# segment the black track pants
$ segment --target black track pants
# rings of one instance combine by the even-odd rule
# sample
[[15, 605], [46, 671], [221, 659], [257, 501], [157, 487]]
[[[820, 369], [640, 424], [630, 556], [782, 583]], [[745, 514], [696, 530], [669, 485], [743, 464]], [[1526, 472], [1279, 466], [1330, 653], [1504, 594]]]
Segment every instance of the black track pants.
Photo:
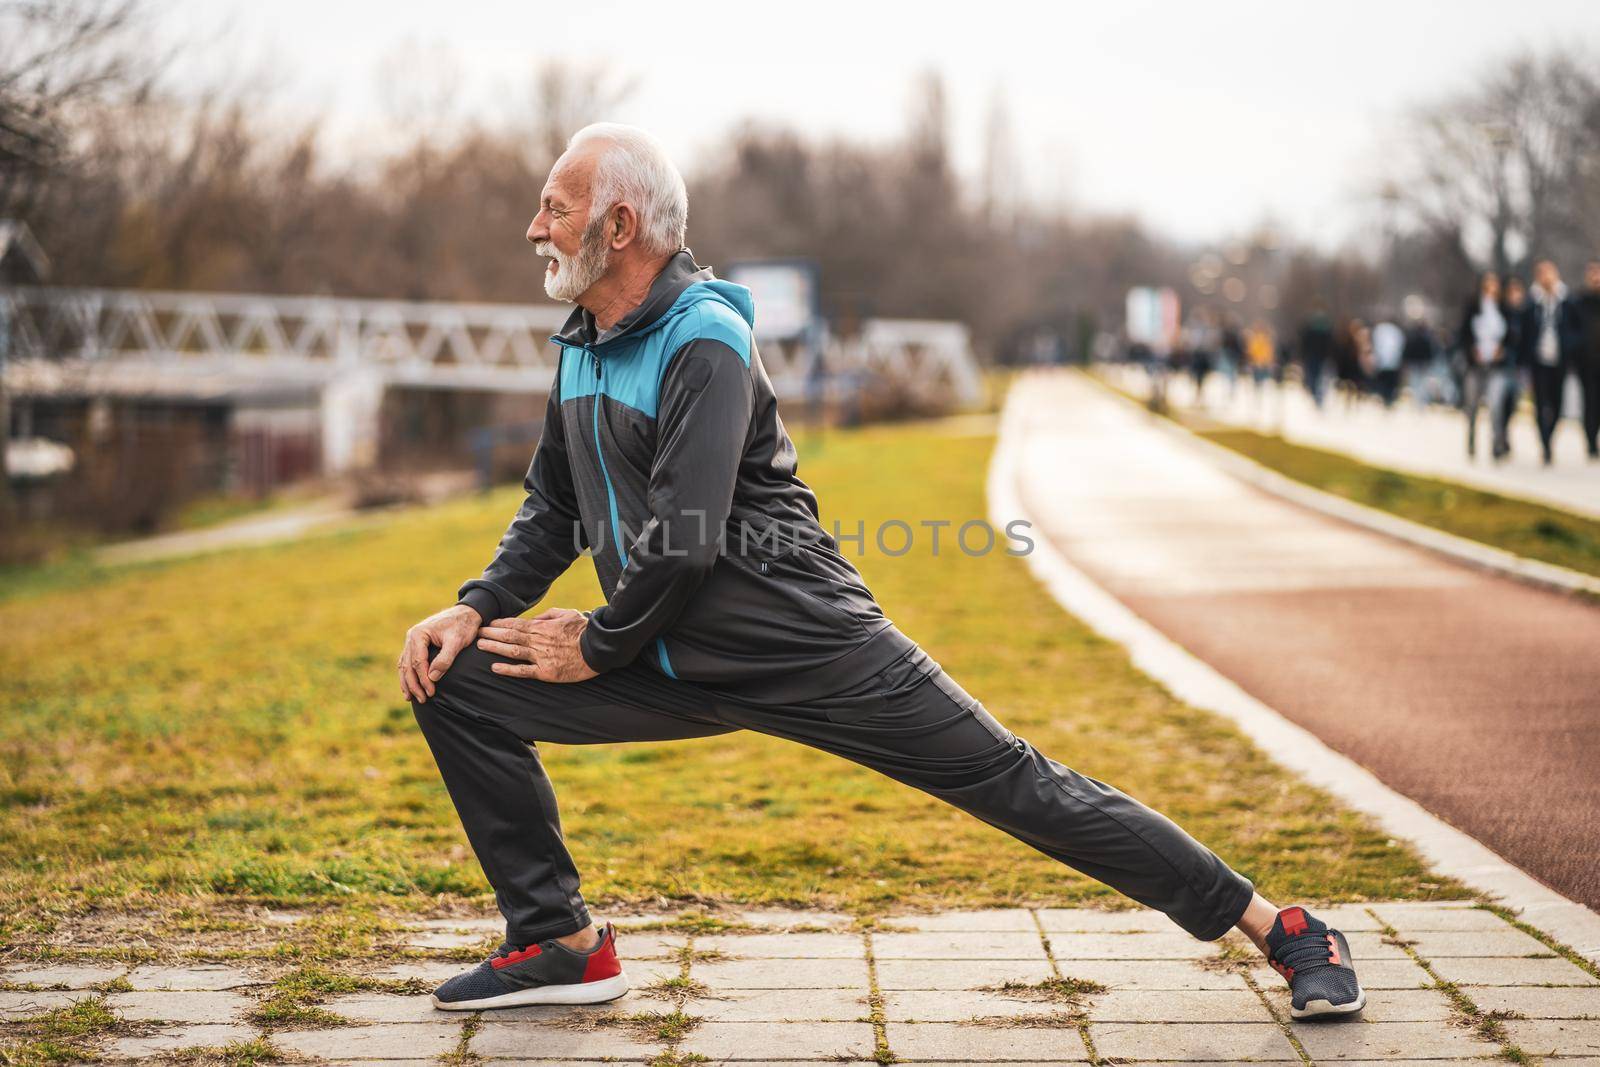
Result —
[[1198, 939], [1213, 940], [1238, 923], [1254, 887], [1171, 821], [1110, 786], [1079, 774], [1045, 756], [1004, 727], [920, 650], [843, 693], [803, 702], [765, 705], [672, 680], [636, 664], [572, 685], [504, 677], [489, 669], [500, 657], [469, 647], [461, 652], [428, 701], [412, 707], [507, 924], [507, 941], [519, 946], [581, 930], [589, 921], [575, 865], [563, 841], [554, 791], [537, 754], [536, 742], [577, 744], [677, 740], [751, 729], [836, 754], [938, 797], [1066, 864], [1167, 915]]

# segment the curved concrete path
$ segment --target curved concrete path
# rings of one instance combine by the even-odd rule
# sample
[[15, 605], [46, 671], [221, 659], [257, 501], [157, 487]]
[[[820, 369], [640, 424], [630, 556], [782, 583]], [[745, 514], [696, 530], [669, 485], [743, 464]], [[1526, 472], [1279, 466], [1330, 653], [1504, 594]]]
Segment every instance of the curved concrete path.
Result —
[[1149, 417], [1075, 375], [1032, 379], [1023, 401], [1024, 462], [1018, 491], [1056, 548], [1129, 608], [1253, 695], [1363, 765], [1389, 784], [1574, 900], [1600, 908], [1600, 608], [1473, 570], [1297, 507], [1238, 482], [1152, 423]]

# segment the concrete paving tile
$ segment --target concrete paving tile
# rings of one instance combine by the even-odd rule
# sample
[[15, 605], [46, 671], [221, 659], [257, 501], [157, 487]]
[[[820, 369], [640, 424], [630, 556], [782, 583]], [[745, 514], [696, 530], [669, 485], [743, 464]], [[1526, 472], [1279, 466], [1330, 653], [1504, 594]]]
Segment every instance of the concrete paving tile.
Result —
[[276, 1032], [272, 1036], [272, 1042], [280, 1048], [311, 1057], [356, 1059], [377, 1059], [435, 1057], [454, 1049], [459, 1040], [464, 1018], [447, 1022], [335, 1028], [321, 1030]]
[[1504, 920], [1488, 910], [1472, 907], [1443, 907], [1436, 904], [1379, 903], [1370, 906], [1380, 918], [1400, 932], [1409, 936], [1417, 933], [1435, 931], [1491, 931], [1511, 928]]
[[46, 963], [25, 965], [7, 968], [0, 972], [0, 979], [13, 984], [31, 984], [46, 987], [59, 986], [70, 989], [84, 989], [116, 978], [128, 972], [127, 965], [113, 964]]
[[1217, 953], [1217, 945], [1197, 940], [1181, 932], [1166, 933], [1139, 933], [1121, 934], [1065, 933], [1049, 935], [1051, 949], [1058, 962], [1087, 959], [1196, 959], [1212, 957]]
[[69, 1006], [75, 1001], [95, 996], [94, 991], [82, 990], [48, 990], [44, 991], [0, 991], [0, 1020], [13, 1020], [27, 1018]]
[[712, 1060], [831, 1059], [870, 1059], [875, 1047], [875, 1037], [872, 1025], [865, 1023], [821, 1022], [802, 1023], [716, 1022], [702, 1024], [687, 1035], [679, 1046], [680, 1052], [704, 1056]]
[[496, 1015], [485, 1017], [469, 1046], [471, 1052], [488, 1059], [510, 1059], [522, 1061], [530, 1057], [563, 1060], [590, 1059], [619, 1059], [635, 1061], [649, 1058], [661, 1049], [664, 1043], [654, 1038], [641, 1036], [616, 1026], [603, 1026], [592, 1029], [575, 1029], [539, 1020], [503, 1020]]
[[632, 1014], [636, 1012], [669, 1011], [671, 1006], [667, 1002], [651, 998], [625, 996], [616, 1000], [594, 1005], [535, 1005], [495, 1009], [484, 1014], [484, 1021], [537, 1024], [545, 1027], [581, 1030], [593, 1029], [615, 1016]]
[[776, 958], [865, 959], [865, 944], [863, 938], [855, 934], [832, 933], [776, 933], [770, 934], [722, 935], [695, 938], [695, 950], [716, 951], [738, 958]]
[[883, 993], [886, 1020], [893, 1022], [965, 1022], [976, 1018], [997, 1017], [1032, 1017], [1053, 1015], [1061, 1011], [1062, 1006], [1046, 1001], [1017, 999], [1004, 993], [975, 990], [888, 990]]
[[[438, 1061], [431, 1059], [356, 1059], [352, 1060], [328, 1060], [318, 1061], [325, 1067], [425, 1067], [436, 1067]], [[556, 1061], [524, 1061], [531, 1064], [548, 1064]]]
[[1497, 1011], [1514, 1012], [1531, 1019], [1596, 1018], [1600, 1018], [1600, 987], [1569, 988], [1522, 986], [1495, 987], [1477, 986], [1470, 989], [1468, 995], [1481, 1010], [1488, 1012]]
[[1509, 1020], [1504, 1024], [1512, 1043], [1534, 1056], [1585, 1057], [1600, 1057], [1600, 1019], [1586, 1020], [1559, 1020], [1536, 1019], [1532, 1020]]
[[1353, 1020], [1346, 1022], [1291, 1022], [1293, 1031], [1314, 1061], [1379, 1059], [1403, 1057], [1428, 1058], [1491, 1056], [1499, 1053], [1499, 1045], [1481, 1039], [1468, 1029], [1431, 1023], [1401, 1022], [1383, 1023]]
[[428, 995], [399, 995], [372, 993], [364, 993], [331, 998], [323, 1007], [353, 1021], [383, 1023], [439, 1023], [451, 1018], [434, 1007]]
[[1547, 945], [1519, 930], [1506, 926], [1499, 930], [1470, 932], [1419, 932], [1402, 935], [1415, 942], [1415, 951], [1429, 961], [1444, 957], [1465, 957], [1553, 955]]
[[177, 1023], [225, 1023], [242, 1022], [244, 1015], [254, 1003], [252, 999], [236, 992], [213, 990], [194, 990], [190, 991], [147, 991], [112, 994], [107, 997], [107, 1004], [126, 1019], [134, 1021], [162, 1020]]
[[1299, 1055], [1278, 1026], [1271, 1023], [1203, 1023], [1176, 1025], [1157, 1023], [1090, 1023], [1090, 1035], [1101, 1058], [1125, 1060], [1216, 1060], [1236, 1063], [1244, 1061], [1299, 1061]]
[[397, 981], [416, 980], [431, 988], [470, 968], [471, 964], [452, 961], [428, 960], [410, 960], [376, 970], [373, 976], [381, 979]]
[[1002, 931], [1038, 933], [1032, 914], [1025, 908], [941, 912], [936, 914], [894, 916], [887, 920], [897, 928], [920, 932], [950, 931], [955, 932], [983, 932]]
[[134, 990], [227, 990], [262, 984], [264, 979], [239, 966], [228, 966], [212, 964], [195, 964], [186, 967], [141, 966], [128, 973], [127, 980]]
[[[1372, 1023], [1399, 1022], [1448, 1022], [1452, 1017], [1451, 1003], [1438, 989], [1400, 989], [1378, 990], [1369, 988], [1367, 1005], [1361, 1014], [1362, 1020]], [[1289, 1018], [1290, 994], [1288, 987], [1281, 985], [1263, 990], [1283, 1018]]]
[[1053, 975], [1047, 960], [1042, 958], [1038, 960], [989, 960], [977, 959], [938, 961], [879, 959], [876, 964], [879, 988], [883, 990], [912, 989], [975, 989], [1001, 985], [1007, 982], [1038, 983]]
[[1541, 985], [1586, 986], [1600, 985], [1596, 979], [1565, 959], [1442, 957], [1429, 961], [1435, 971], [1446, 980], [1465, 985]]
[[[754, 989], [869, 988], [865, 960], [792, 959], [788, 960], [758, 959], [737, 959], [706, 963], [695, 963], [689, 973], [692, 978], [714, 989]], [[634, 970], [632, 966], [626, 968], [631, 977]]]
[[1037, 933], [1000, 931], [978, 932], [944, 932], [887, 933], [874, 935], [872, 939], [873, 954], [877, 960], [908, 959], [937, 960], [1046, 960], [1043, 944]]
[[138, 1058], [162, 1055], [181, 1048], [222, 1046], [238, 1041], [248, 1041], [256, 1037], [258, 1032], [250, 1026], [223, 1024], [201, 1024], [167, 1029], [151, 1034], [121, 1037], [106, 1046], [105, 1051], [108, 1056], [120, 1058]]
[[[1062, 972], [1067, 977], [1094, 981], [1113, 989], [1154, 990], [1244, 990], [1248, 988], [1239, 973], [1209, 969], [1184, 961], [1116, 960], [1068, 960], [1058, 962]], [[1266, 971], [1274, 980], [1283, 981], [1274, 972]]]
[[1087, 1015], [1091, 1021], [1109, 1023], [1155, 1022], [1178, 1023], [1226, 1022], [1230, 1023], [1253, 1022], [1272, 1023], [1273, 1019], [1259, 998], [1250, 991], [1197, 990], [1147, 991], [1114, 989], [1087, 999]]
[[428, 930], [415, 933], [407, 937], [404, 942], [405, 946], [414, 949], [437, 949], [484, 948], [491, 952], [503, 938], [503, 933], [485, 934], [480, 932], [445, 930]]
[[[1493, 1058], [1491, 1053], [1482, 1057], [1472, 1058], [1387, 1059], [1377, 1060], [1338, 1060], [1340, 1067], [1492, 1067], [1501, 1061]], [[1571, 1063], [1562, 1063], [1559, 1067], [1572, 1067]], [[1186, 1064], [1183, 1067], [1198, 1067], [1198, 1065]]]
[[1114, 911], [1088, 908], [1073, 908], [1055, 909], [1048, 908], [1037, 911], [1041, 924], [1046, 933], [1124, 933], [1135, 932], [1168, 933], [1181, 932], [1180, 928], [1163, 913], [1148, 909]]
[[682, 967], [678, 961], [665, 959], [649, 960], [626, 959], [621, 962], [632, 989], [641, 989], [654, 984], [660, 981], [677, 977], [681, 974]]
[[1410, 958], [1404, 946], [1393, 942], [1388, 936], [1377, 932], [1347, 932], [1346, 936], [1352, 954], [1358, 965], [1363, 961], [1370, 961], [1384, 959], [1401, 960]]
[[491, 917], [485, 916], [429, 919], [405, 924], [410, 929], [437, 931], [470, 931], [481, 936], [494, 935], [503, 936], [506, 926], [505, 920], [499, 914]]
[[866, 989], [812, 989], [799, 993], [786, 989], [748, 990], [720, 990], [715, 997], [692, 999], [682, 1009], [709, 1022], [855, 1021], [870, 1016]]
[[666, 958], [674, 955], [687, 945], [687, 938], [681, 935], [666, 935], [644, 932], [629, 934], [620, 932], [616, 942], [619, 955], [625, 960]]
[[753, 926], [778, 928], [823, 926], [832, 928], [849, 927], [853, 921], [852, 917], [841, 913], [795, 909], [752, 909], [736, 913], [734, 918]]
[[1348, 935], [1354, 932], [1379, 932], [1382, 925], [1379, 919], [1373, 917], [1367, 910], [1367, 905], [1357, 904], [1348, 904], [1322, 907], [1314, 906], [1310, 909], [1314, 915], [1332, 927]]
[[1072, 1063], [1088, 1062], [1088, 1055], [1076, 1027], [1009, 1027], [928, 1022], [924, 1023], [893, 1023], [885, 1028], [890, 1049], [900, 1059], [952, 1060], [967, 1063], [1004, 1059], [1010, 1061], [1048, 1061]]

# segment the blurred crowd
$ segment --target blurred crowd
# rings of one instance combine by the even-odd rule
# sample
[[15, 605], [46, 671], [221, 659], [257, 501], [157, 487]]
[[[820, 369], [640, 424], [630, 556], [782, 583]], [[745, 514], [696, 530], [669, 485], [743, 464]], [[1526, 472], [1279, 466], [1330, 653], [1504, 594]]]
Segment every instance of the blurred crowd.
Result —
[[1406, 398], [1420, 410], [1437, 404], [1453, 407], [1465, 415], [1467, 455], [1478, 455], [1480, 425], [1486, 418], [1492, 459], [1503, 460], [1511, 454], [1509, 427], [1529, 397], [1527, 411], [1537, 428], [1545, 465], [1552, 462], [1552, 443], [1563, 416], [1569, 378], [1575, 382], [1579, 420], [1590, 460], [1600, 458], [1600, 258], [1587, 263], [1581, 287], [1570, 291], [1554, 261], [1537, 260], [1530, 279], [1485, 271], [1453, 316], [1435, 311], [1422, 298], [1408, 298], [1397, 316], [1382, 308], [1369, 317], [1335, 316], [1319, 301], [1292, 335], [1284, 336], [1263, 318], [1246, 323], [1203, 306], [1192, 311], [1162, 353], [1146, 345], [1130, 345], [1129, 357], [1150, 367], [1160, 397], [1168, 374], [1190, 375], [1200, 398], [1213, 374], [1225, 379], [1230, 398], [1241, 380], [1250, 380], [1259, 389], [1296, 378], [1318, 408], [1327, 407], [1331, 396], [1346, 406], [1375, 402], [1389, 408]]

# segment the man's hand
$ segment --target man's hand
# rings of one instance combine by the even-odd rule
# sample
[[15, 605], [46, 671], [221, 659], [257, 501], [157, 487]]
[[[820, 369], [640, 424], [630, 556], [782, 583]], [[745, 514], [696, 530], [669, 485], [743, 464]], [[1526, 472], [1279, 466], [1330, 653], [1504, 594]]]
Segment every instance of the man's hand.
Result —
[[477, 642], [478, 648], [518, 662], [492, 664], [492, 670], [503, 675], [560, 683], [578, 682], [595, 677], [597, 673], [588, 666], [581, 654], [579, 640], [588, 623], [585, 613], [569, 609], [557, 608], [548, 610], [533, 618], [500, 618], [482, 627]]
[[[413, 626], [407, 633], [404, 647], [397, 664], [402, 688], [402, 699], [414, 699], [421, 704], [435, 693], [435, 684], [450, 667], [455, 657], [478, 633], [483, 620], [476, 610], [464, 604], [458, 604], [435, 614]], [[429, 645], [437, 645], [440, 651], [429, 664], [428, 658]]]

